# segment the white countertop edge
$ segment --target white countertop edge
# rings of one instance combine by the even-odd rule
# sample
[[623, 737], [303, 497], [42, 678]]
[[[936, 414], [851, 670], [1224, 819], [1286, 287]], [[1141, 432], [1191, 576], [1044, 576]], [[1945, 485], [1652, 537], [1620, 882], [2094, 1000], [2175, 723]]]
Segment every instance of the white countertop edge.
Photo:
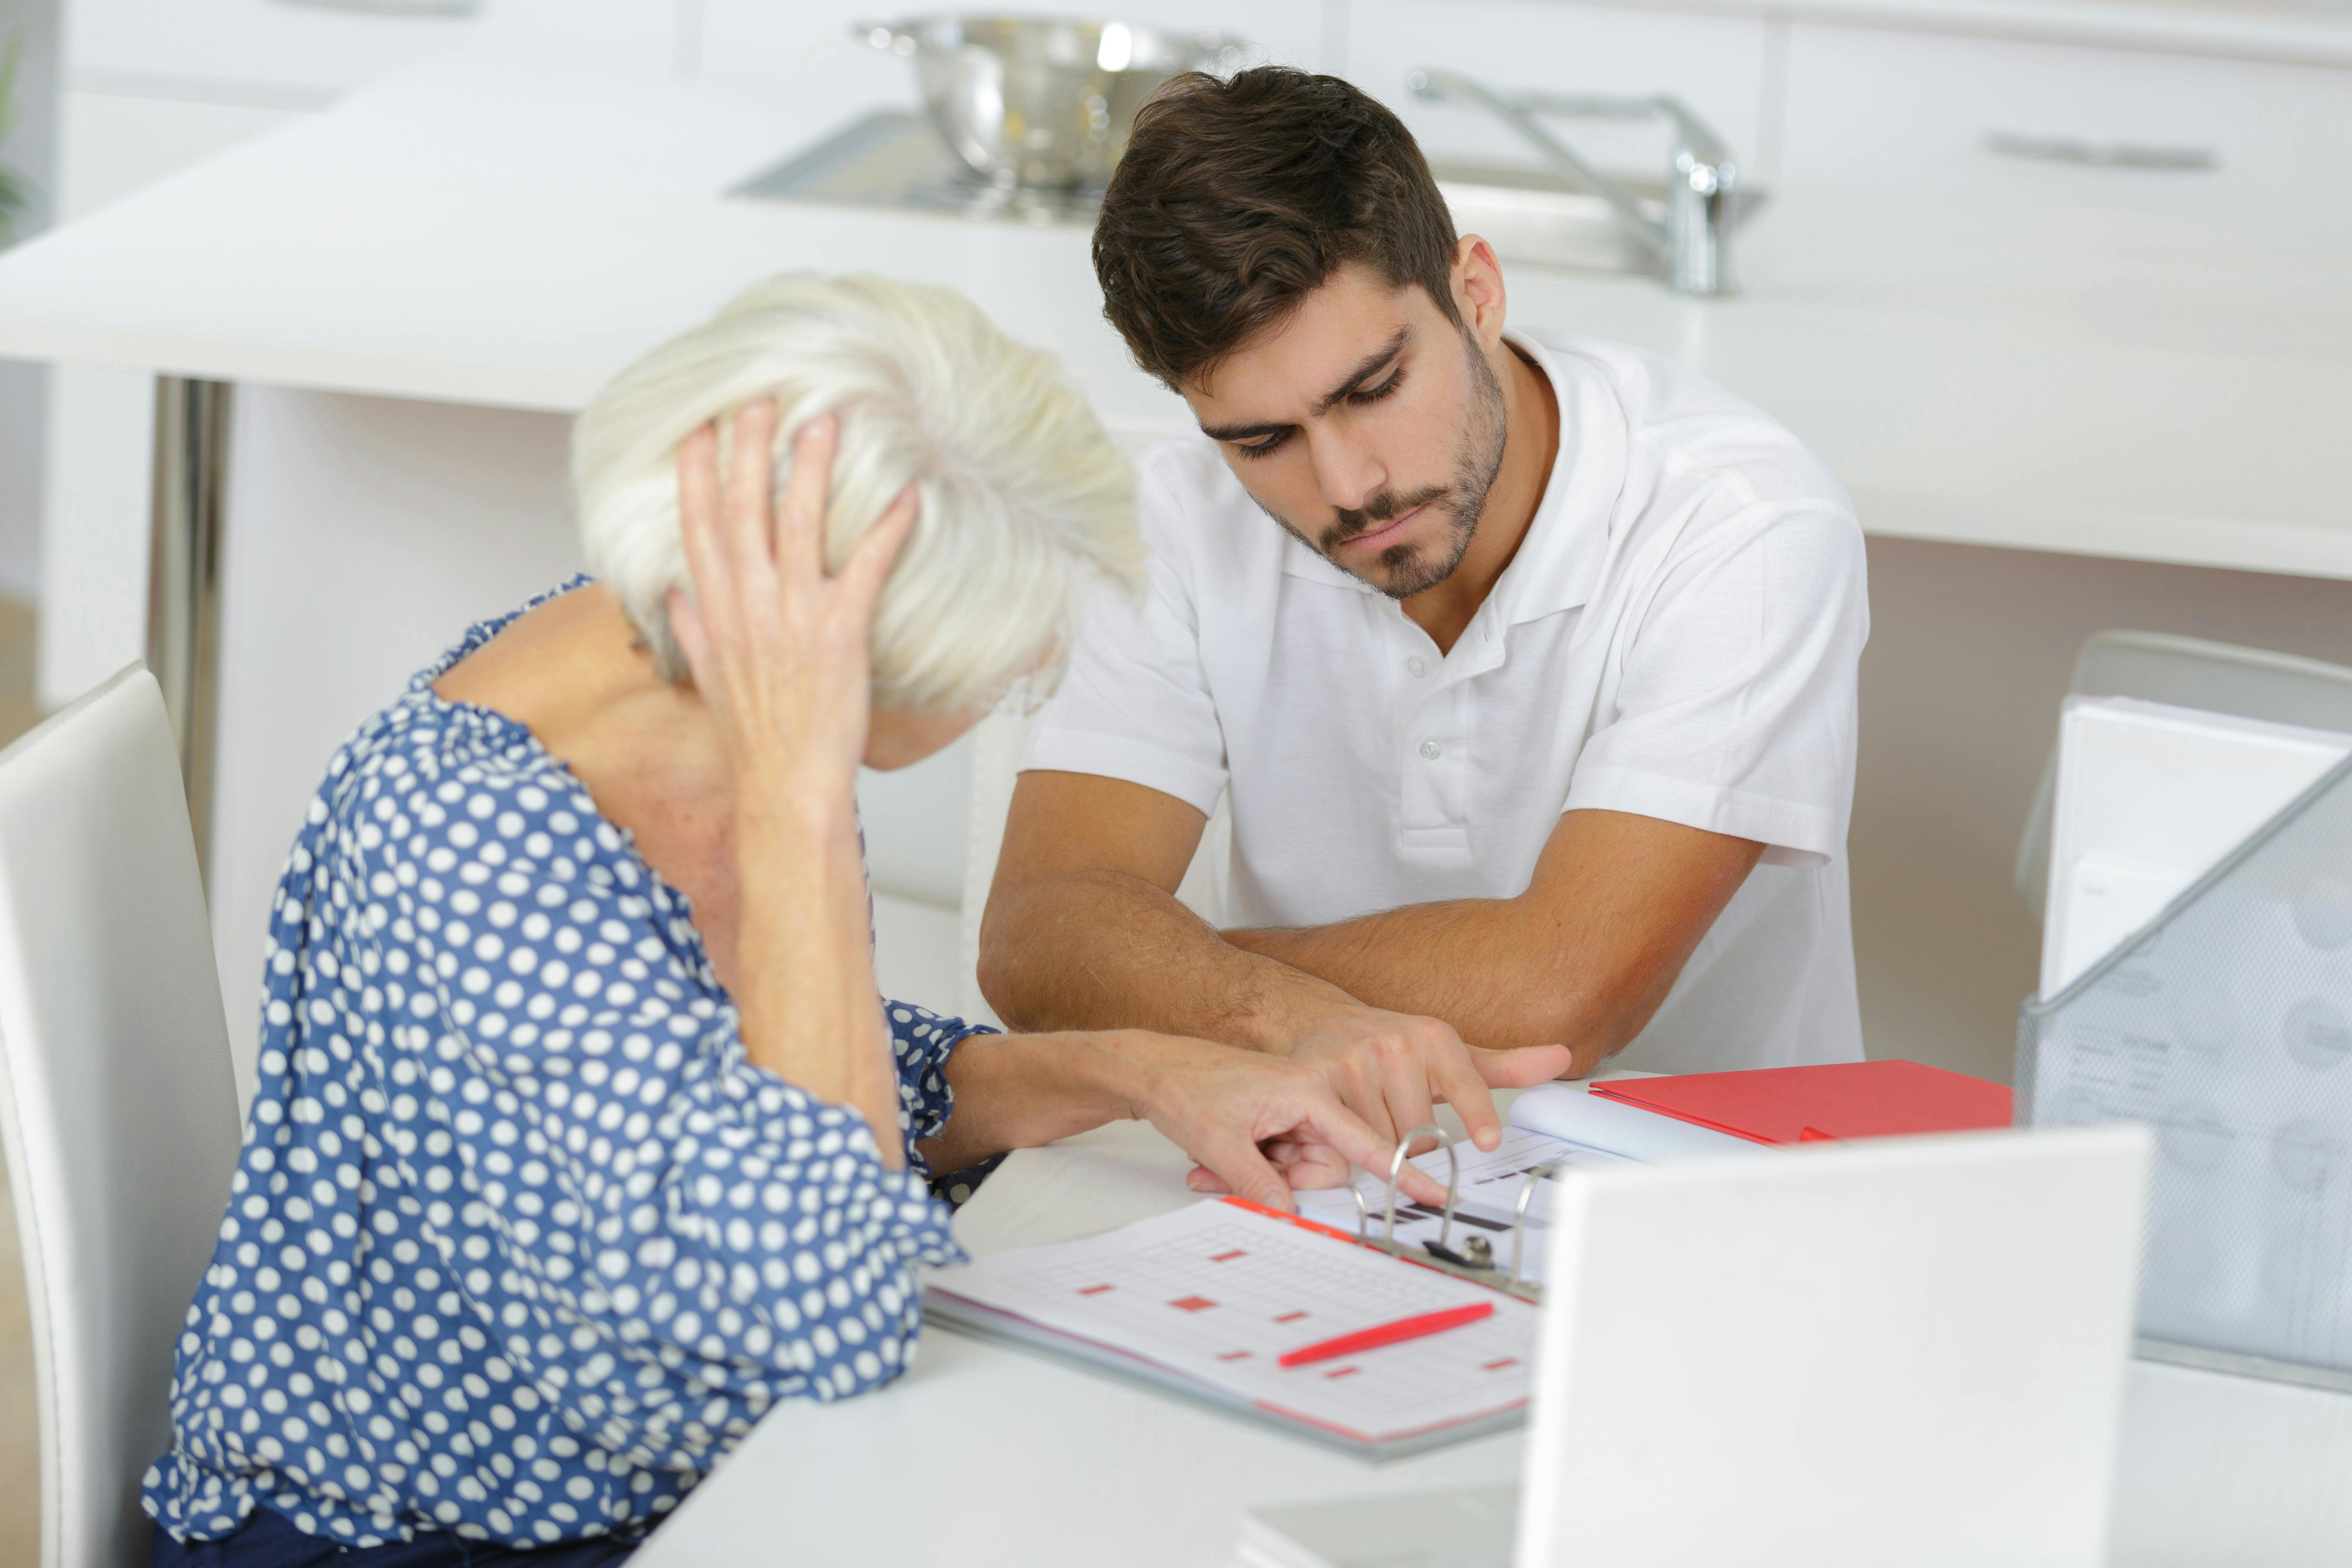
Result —
[[606, 379], [605, 372], [582, 373], [422, 354], [412, 356], [162, 331], [145, 328], [110, 329], [84, 323], [51, 323], [18, 318], [0, 321], [0, 358], [86, 368], [133, 371], [204, 380], [263, 384], [290, 388], [572, 415], [585, 407]]
[[1989, 37], [2326, 67], [2352, 67], [2352, 15], [2339, 22], [2296, 16], [2253, 16], [2167, 7], [2040, 3], [2036, 0], [1571, 0], [1578, 4], [1601, 4], [1765, 19]]
[[[603, 374], [473, 362], [460, 367], [438, 357], [387, 355], [127, 329], [117, 331], [18, 320], [0, 321], [0, 357], [363, 395], [572, 415], [584, 407], [604, 381]], [[1852, 487], [1866, 535], [2352, 581], [2352, 534], [2254, 519], [2164, 513], [2055, 501], [1896, 490], [1858, 482]], [[1106, 416], [1103, 426], [1131, 453], [1180, 429], [1173, 424]]]
[[1900, 493], [1859, 484], [1852, 487], [1866, 535], [2318, 578], [2352, 580], [2352, 535], [2262, 520], [2167, 513], [2051, 501], [2028, 501], [1978, 496]]

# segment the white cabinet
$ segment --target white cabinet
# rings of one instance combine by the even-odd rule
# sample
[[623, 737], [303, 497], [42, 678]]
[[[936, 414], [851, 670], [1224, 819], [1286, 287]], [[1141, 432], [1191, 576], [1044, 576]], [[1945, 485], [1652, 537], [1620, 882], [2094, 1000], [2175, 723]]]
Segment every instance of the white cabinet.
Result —
[[[2215, 225], [2352, 233], [2352, 70], [1804, 24], [1791, 28], [1788, 63], [1784, 185], [1851, 203], [1910, 205], [1992, 199], [2024, 208], [2110, 210]], [[2209, 155], [2212, 168], [2120, 166], [2015, 156], [1992, 150], [1995, 136], [2149, 162]]]
[[68, 59], [84, 83], [246, 89], [247, 97], [266, 95], [289, 107], [315, 102], [442, 50], [479, 32], [479, 18], [428, 14], [407, 16], [267, 0], [68, 0]]
[[623, 69], [675, 69], [691, 47], [694, 0], [68, 0], [68, 58], [81, 85], [218, 97], [296, 107], [314, 103], [457, 47], [509, 47], [530, 58], [575, 57]]

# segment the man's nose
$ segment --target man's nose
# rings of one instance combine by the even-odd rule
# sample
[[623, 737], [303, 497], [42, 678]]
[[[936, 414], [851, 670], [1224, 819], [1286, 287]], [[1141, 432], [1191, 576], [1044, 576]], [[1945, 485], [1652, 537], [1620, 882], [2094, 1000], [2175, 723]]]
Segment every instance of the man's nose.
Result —
[[1310, 434], [1308, 445], [1322, 500], [1339, 511], [1359, 510], [1386, 485], [1385, 466], [1369, 446], [1338, 432]]

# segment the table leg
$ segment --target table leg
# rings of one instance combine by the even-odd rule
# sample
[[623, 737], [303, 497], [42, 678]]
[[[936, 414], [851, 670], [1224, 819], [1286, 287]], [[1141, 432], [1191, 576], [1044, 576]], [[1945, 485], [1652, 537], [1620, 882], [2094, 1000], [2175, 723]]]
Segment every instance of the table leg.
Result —
[[155, 448], [146, 661], [162, 689], [176, 735], [200, 869], [208, 872], [218, 700], [220, 575], [230, 384], [170, 376], [156, 377]]

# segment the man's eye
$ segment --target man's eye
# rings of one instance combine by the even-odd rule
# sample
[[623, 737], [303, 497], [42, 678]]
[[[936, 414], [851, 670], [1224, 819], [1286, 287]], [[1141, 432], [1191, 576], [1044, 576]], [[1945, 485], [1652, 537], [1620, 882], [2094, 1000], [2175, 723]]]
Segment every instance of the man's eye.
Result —
[[1361, 388], [1350, 396], [1350, 402], [1360, 405], [1375, 403], [1388, 397], [1400, 388], [1403, 376], [1401, 367], [1384, 382], [1374, 387]]
[[1269, 456], [1287, 440], [1287, 431], [1268, 436], [1255, 442], [1234, 444], [1234, 450], [1244, 458], [1257, 458]]

